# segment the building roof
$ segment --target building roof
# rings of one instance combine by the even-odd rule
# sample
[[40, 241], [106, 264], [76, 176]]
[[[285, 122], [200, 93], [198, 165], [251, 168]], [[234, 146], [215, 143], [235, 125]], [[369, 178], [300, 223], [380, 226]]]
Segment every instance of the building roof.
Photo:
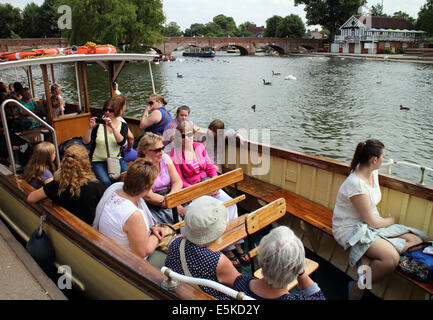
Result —
[[371, 27], [370, 25], [366, 26], [370, 28], [381, 29], [403, 29], [414, 30], [415, 28], [409, 21], [403, 18], [382, 17], [376, 16], [366, 16], [354, 15], [364, 26], [371, 23]]
[[247, 31], [253, 33], [251, 34], [256, 35], [264, 33], [265, 29], [265, 27], [263, 26], [259, 27], [255, 26], [251, 26], [247, 28]]

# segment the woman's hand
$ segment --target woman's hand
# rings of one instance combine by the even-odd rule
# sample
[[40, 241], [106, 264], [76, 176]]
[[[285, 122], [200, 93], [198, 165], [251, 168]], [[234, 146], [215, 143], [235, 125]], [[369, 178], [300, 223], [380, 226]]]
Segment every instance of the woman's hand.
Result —
[[219, 190], [215, 190], [217, 191], [214, 191], [208, 194], [208, 196], [215, 197], [219, 195]]
[[165, 234], [165, 229], [163, 227], [159, 227], [153, 226], [155, 227], [151, 227], [150, 229], [153, 235], [155, 235], [159, 241], [163, 238], [164, 238]]
[[89, 129], [93, 129], [96, 125], [96, 117], [92, 117], [91, 119], [90, 117], [89, 125]]
[[111, 118], [107, 117], [103, 118], [103, 119], [105, 122], [106, 126], [112, 129], [113, 129], [112, 122]]
[[186, 208], [184, 208], [184, 207], [180, 205], [181, 206], [177, 206], [178, 217], [179, 216], [183, 218], [185, 217], [186, 213]]

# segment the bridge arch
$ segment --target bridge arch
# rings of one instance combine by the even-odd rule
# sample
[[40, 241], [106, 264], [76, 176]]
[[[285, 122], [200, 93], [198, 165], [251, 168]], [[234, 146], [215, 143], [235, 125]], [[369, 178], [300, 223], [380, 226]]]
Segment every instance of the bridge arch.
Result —
[[285, 53], [284, 49], [276, 45], [272, 44], [267, 44], [267, 46], [272, 48], [273, 50], [277, 51], [279, 55], [281, 55], [285, 54]]
[[248, 50], [244, 47], [243, 46], [228, 44], [220, 44], [219, 47], [215, 48], [216, 51], [220, 50], [222, 48], [230, 46], [231, 47], [236, 47], [234, 48], [239, 49], [240, 53], [241, 56], [250, 54], [249, 53]]

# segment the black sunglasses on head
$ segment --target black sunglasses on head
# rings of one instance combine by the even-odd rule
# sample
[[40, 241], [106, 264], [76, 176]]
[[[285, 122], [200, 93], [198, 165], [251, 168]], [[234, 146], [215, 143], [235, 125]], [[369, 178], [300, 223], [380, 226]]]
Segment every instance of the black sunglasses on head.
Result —
[[112, 113], [116, 112], [112, 109], [104, 108], [102, 109], [104, 113], [108, 111], [108, 112]]

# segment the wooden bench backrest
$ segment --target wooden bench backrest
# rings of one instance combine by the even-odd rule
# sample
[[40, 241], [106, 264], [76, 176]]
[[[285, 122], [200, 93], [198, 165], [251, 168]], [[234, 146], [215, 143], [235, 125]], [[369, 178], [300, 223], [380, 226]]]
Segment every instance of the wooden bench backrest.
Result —
[[215, 251], [220, 251], [244, 238], [248, 237], [247, 228], [248, 223], [244, 223], [249, 219], [254, 220], [254, 232], [258, 231], [258, 228], [262, 228], [284, 216], [285, 212], [285, 199], [278, 199], [273, 202], [245, 216], [245, 215], [239, 217], [235, 220], [229, 222], [224, 233], [221, 238], [221, 243], [213, 243], [209, 248]]
[[247, 215], [246, 222], [245, 221], [247, 234], [251, 235], [272, 223], [285, 215], [286, 211], [286, 203], [284, 198], [280, 198], [261, 208]]
[[166, 196], [167, 208], [173, 208], [193, 200], [199, 197], [210, 193], [210, 192], [218, 190], [224, 187], [238, 182], [243, 180], [243, 172], [242, 168], [237, 168], [239, 169], [234, 170], [208, 180], [199, 183], [185, 188], [173, 193]]

